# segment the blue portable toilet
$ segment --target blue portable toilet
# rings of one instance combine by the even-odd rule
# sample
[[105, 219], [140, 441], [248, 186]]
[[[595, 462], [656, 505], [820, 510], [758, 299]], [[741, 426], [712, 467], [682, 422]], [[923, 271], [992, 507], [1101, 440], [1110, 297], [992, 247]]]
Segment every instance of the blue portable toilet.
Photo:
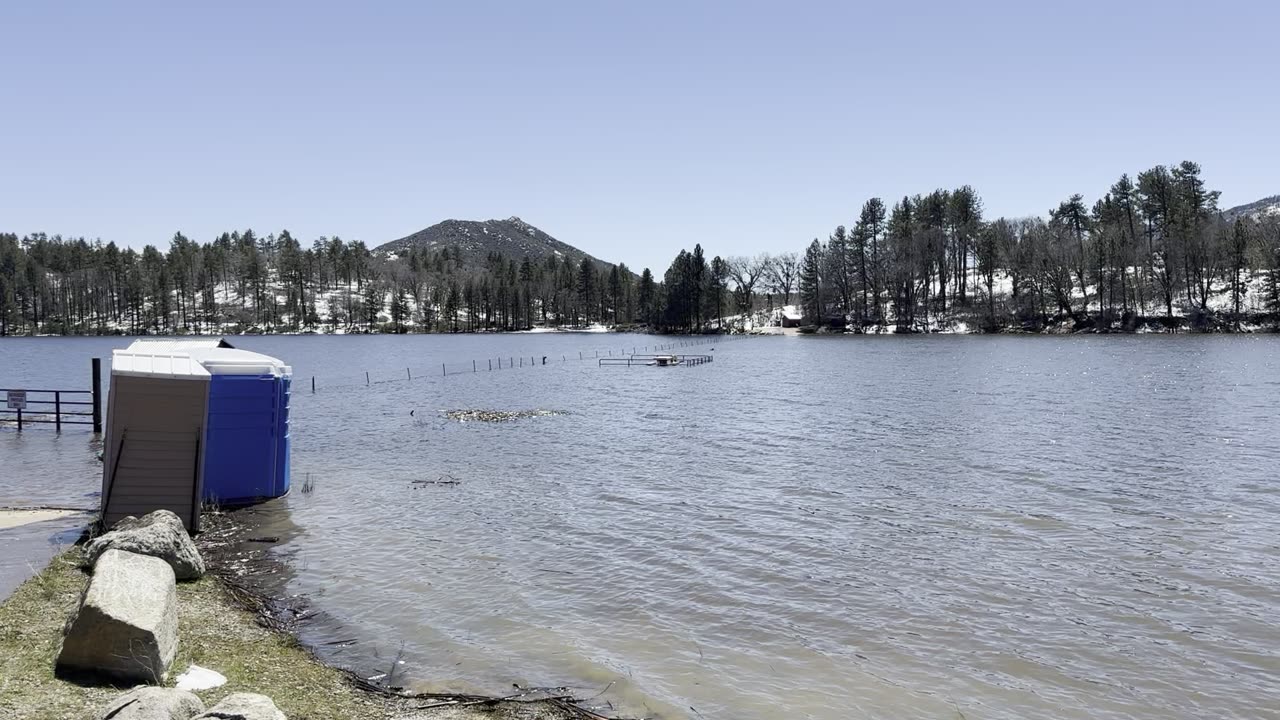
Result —
[[289, 413], [291, 369], [276, 358], [235, 348], [216, 348], [197, 352], [192, 355], [210, 374], [205, 443], [202, 496], [205, 501], [225, 505], [240, 505], [285, 495], [289, 489], [289, 464], [290, 442]]
[[104, 454], [102, 519], [110, 525], [127, 515], [141, 515], [156, 509], [172, 509], [192, 531], [198, 528], [200, 505], [207, 502], [231, 507], [282, 496], [289, 491], [290, 422], [289, 417], [291, 369], [276, 358], [231, 347], [225, 340], [203, 338], [175, 340], [143, 340], [113, 354]]

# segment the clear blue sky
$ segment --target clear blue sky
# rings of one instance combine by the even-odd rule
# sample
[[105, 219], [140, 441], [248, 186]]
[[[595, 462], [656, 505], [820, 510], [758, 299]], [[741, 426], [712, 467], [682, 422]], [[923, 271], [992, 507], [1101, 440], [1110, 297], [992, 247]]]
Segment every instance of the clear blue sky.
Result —
[[483, 219], [516, 215], [595, 255], [662, 272], [678, 249], [701, 242], [711, 256], [797, 249], [840, 223], [852, 224], [863, 201], [972, 183], [983, 196], [989, 216], [1040, 213], [1075, 191], [1093, 200], [1122, 173], [1190, 158], [1202, 163], [1207, 180], [1230, 206], [1280, 192], [1280, 64], [1275, 53], [1280, 11], [1273, 2], [1016, 2], [812, 3], [788, 2], [468, 2], [451, 3], [9, 2], [0, 7], [0, 231], [58, 233], [164, 247], [176, 229], [205, 242], [224, 229], [288, 230], [307, 242], [323, 234], [381, 244], [446, 218]]

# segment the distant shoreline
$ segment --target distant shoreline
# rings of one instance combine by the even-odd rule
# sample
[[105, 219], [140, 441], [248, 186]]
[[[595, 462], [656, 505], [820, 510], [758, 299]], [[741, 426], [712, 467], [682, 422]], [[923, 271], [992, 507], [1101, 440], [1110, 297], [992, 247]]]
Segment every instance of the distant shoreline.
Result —
[[834, 324], [783, 327], [775, 325], [748, 328], [732, 327], [721, 329], [711, 328], [698, 332], [676, 332], [635, 326], [545, 327], [517, 330], [488, 329], [452, 332], [390, 331], [356, 327], [333, 330], [263, 330], [204, 332], [196, 333], [132, 334], [123, 332], [14, 334], [0, 335], [0, 340], [11, 338], [134, 338], [296, 336], [371, 336], [394, 335], [439, 336], [514, 335], [587, 335], [628, 334], [690, 337], [732, 335], [736, 336], [827, 335], [915, 336], [938, 335], [1057, 335], [1105, 334], [1128, 335], [1159, 334], [1272, 334], [1280, 332], [1280, 314], [1258, 313], [1243, 316], [1237, 321], [1215, 316], [1201, 318], [1154, 316], [1135, 317], [1124, 323], [1117, 321], [1100, 326], [1094, 318], [1050, 318], [1047, 323], [1033, 323], [995, 328], [984, 328], [980, 319], [970, 316], [962, 318], [953, 317], [917, 323], [907, 330], [893, 325], [878, 325], [860, 329]]

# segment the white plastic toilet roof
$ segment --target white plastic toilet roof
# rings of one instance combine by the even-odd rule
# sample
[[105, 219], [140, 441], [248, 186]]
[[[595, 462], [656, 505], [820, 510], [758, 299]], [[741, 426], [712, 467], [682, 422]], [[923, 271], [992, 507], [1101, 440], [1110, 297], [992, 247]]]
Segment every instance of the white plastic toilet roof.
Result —
[[291, 374], [291, 369], [276, 358], [230, 347], [225, 341], [217, 338], [193, 339], [138, 340], [125, 349], [113, 351], [112, 375], [162, 377], [178, 379], [208, 380], [211, 374]]

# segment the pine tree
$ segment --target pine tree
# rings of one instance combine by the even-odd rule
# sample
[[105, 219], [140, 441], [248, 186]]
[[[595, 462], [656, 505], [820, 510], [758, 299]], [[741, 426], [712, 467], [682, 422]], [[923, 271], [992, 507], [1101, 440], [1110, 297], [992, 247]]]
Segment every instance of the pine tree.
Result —
[[384, 292], [377, 282], [366, 282], [362, 299], [363, 318], [368, 332], [373, 332], [377, 330], [378, 317], [384, 305]]
[[581, 261], [577, 275], [577, 286], [578, 306], [584, 314], [583, 322], [588, 324], [592, 322], [593, 316], [593, 298], [597, 298], [596, 285], [596, 268], [589, 258], [584, 257]]
[[908, 331], [914, 327], [916, 304], [916, 274], [921, 264], [928, 264], [928, 258], [922, 258], [916, 236], [915, 208], [911, 199], [905, 196], [902, 201], [894, 206], [890, 215], [887, 228], [888, 240], [891, 251], [889, 278], [894, 305], [894, 313], [897, 333]]
[[710, 294], [710, 303], [714, 310], [716, 317], [716, 324], [717, 330], [722, 329], [722, 323], [724, 316], [724, 302], [729, 272], [728, 267], [724, 260], [718, 255], [712, 259], [709, 276]]
[[409, 307], [407, 299], [407, 292], [401, 285], [393, 289], [391, 297], [391, 302], [389, 310], [392, 327], [392, 331], [398, 333], [402, 333], [406, 331], [403, 320], [409, 315]]
[[703, 326], [703, 307], [708, 281], [708, 267], [702, 247], [700, 243], [695, 245], [693, 253], [688, 256], [688, 302], [692, 316], [691, 329], [695, 332], [699, 332]]
[[821, 324], [823, 320], [823, 305], [822, 268], [824, 261], [824, 249], [816, 237], [807, 248], [800, 266], [798, 283], [801, 302], [802, 315], [809, 324]]
[[656, 325], [657, 290], [653, 275], [649, 268], [644, 268], [641, 275], [638, 294], [639, 311], [644, 323], [651, 327]]

